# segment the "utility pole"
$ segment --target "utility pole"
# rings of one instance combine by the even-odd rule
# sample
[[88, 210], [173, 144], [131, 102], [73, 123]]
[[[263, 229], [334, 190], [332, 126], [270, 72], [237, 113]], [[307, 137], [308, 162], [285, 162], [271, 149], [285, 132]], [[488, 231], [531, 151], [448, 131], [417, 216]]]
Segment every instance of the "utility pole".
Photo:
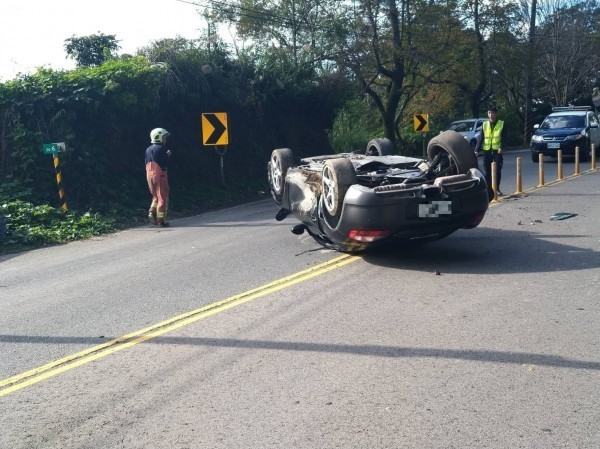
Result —
[[531, 0], [531, 10], [529, 36], [529, 43], [527, 63], [527, 70], [526, 93], [524, 129], [523, 140], [525, 145], [529, 144], [532, 134], [533, 127], [532, 118], [532, 104], [533, 82], [533, 60], [536, 54], [535, 49], [536, 14], [537, 0]]
[[209, 57], [211, 53], [211, 43], [213, 38], [212, 29], [210, 18], [208, 12], [205, 11], [204, 16], [207, 22], [207, 46]]

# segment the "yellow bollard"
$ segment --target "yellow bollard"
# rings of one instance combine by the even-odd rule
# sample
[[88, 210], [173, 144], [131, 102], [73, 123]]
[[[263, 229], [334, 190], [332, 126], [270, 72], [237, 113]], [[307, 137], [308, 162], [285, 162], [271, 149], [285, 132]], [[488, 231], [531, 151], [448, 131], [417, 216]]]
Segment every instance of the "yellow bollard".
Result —
[[493, 197], [492, 201], [496, 202], [498, 201], [497, 186], [497, 163], [492, 161], [491, 166], [491, 173], [492, 183]]
[[575, 175], [579, 175], [580, 174], [579, 165], [579, 148], [577, 145], [575, 148]]
[[516, 188], [515, 194], [521, 194], [522, 192], [522, 172], [521, 161], [521, 157], [517, 157], [516, 159], [517, 167]]
[[594, 170], [596, 169], [596, 151], [595, 144], [592, 144], [591, 147], [591, 169]]
[[563, 177], [562, 156], [562, 150], [558, 150], [557, 155], [557, 162], [558, 172], [557, 179], [562, 181]]
[[543, 154], [539, 154], [539, 182], [538, 187], [540, 187], [544, 186], [544, 177], [543, 158]]

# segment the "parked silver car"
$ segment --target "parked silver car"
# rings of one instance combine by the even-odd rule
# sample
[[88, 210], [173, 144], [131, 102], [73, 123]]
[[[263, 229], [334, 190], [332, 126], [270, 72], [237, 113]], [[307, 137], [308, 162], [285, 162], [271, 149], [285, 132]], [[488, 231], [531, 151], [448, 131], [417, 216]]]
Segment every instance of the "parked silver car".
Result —
[[456, 131], [464, 137], [474, 150], [479, 146], [483, 136], [482, 129], [483, 124], [488, 118], [475, 118], [471, 119], [458, 120], [451, 123], [446, 129]]

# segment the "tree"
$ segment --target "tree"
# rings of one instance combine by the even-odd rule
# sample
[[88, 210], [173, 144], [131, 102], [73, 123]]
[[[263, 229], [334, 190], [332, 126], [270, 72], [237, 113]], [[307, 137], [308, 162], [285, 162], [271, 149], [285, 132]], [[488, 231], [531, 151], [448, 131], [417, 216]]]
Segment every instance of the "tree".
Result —
[[544, 3], [544, 8], [540, 8], [543, 19], [538, 28], [540, 38], [539, 40], [538, 77], [545, 82], [539, 94], [551, 104], [562, 106], [591, 97], [593, 82], [598, 76], [598, 67], [600, 63], [600, 57], [598, 53], [598, 45], [594, 37], [598, 35], [597, 24], [594, 19], [598, 14], [598, 2], [594, 0], [578, 3], [574, 3], [567, 0], [555, 0]]
[[[459, 89], [467, 97], [470, 111], [472, 117], [478, 117], [485, 90], [489, 80], [488, 71], [488, 66], [485, 53], [486, 47], [485, 40], [482, 31], [483, 27], [481, 13], [481, 5], [479, 0], [467, 1], [464, 5], [466, 16], [472, 27], [472, 34], [474, 38], [466, 40], [467, 45], [472, 45], [472, 64], [467, 65], [468, 73], [457, 79], [456, 84]], [[470, 37], [470, 33], [465, 33]], [[453, 73], [458, 73], [454, 69]]]
[[[348, 67], [364, 91], [374, 103], [382, 119], [386, 137], [395, 143], [401, 140], [399, 125], [404, 109], [418, 91], [414, 78], [419, 60], [412, 47], [413, 43], [412, 28], [414, 13], [409, 0], [362, 0], [355, 11], [356, 19], [354, 40], [349, 41], [340, 65]], [[408, 78], [411, 83], [405, 83]]]
[[77, 37], [74, 35], [70, 38], [66, 39], [64, 47], [68, 57], [74, 59], [78, 67], [87, 67], [98, 66], [108, 59], [115, 56], [116, 52], [120, 47], [115, 35], [106, 35], [100, 33], [87, 36]]
[[340, 43], [346, 40], [351, 28], [351, 21], [347, 2], [336, 0], [224, 0], [220, 2], [214, 2], [211, 18], [217, 22], [234, 24], [238, 37], [249, 44], [257, 53], [261, 55], [273, 48], [286, 52], [296, 68], [301, 65], [311, 65], [322, 70], [329, 69], [328, 64], [337, 59], [336, 54], [340, 47]]
[[536, 29], [537, 0], [531, 0], [530, 10], [525, 3], [525, 11], [529, 17], [528, 44], [528, 55], [526, 67], [526, 84], [524, 120], [524, 124], [523, 143], [527, 145], [530, 141], [533, 131], [532, 115], [533, 99], [534, 73], [534, 64], [536, 41], [535, 37]]

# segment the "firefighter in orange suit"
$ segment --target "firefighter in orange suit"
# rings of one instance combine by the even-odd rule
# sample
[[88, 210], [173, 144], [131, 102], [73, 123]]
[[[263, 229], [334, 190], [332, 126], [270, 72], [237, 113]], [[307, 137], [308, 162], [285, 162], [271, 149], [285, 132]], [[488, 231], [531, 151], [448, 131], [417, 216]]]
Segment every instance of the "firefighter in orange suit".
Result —
[[170, 226], [166, 219], [168, 206], [169, 194], [168, 176], [167, 172], [171, 151], [166, 149], [166, 144], [167, 138], [170, 134], [166, 129], [160, 128], [155, 128], [150, 132], [151, 144], [146, 150], [145, 155], [145, 162], [147, 182], [152, 198], [152, 202], [149, 211], [149, 219], [151, 223], [163, 227]]

